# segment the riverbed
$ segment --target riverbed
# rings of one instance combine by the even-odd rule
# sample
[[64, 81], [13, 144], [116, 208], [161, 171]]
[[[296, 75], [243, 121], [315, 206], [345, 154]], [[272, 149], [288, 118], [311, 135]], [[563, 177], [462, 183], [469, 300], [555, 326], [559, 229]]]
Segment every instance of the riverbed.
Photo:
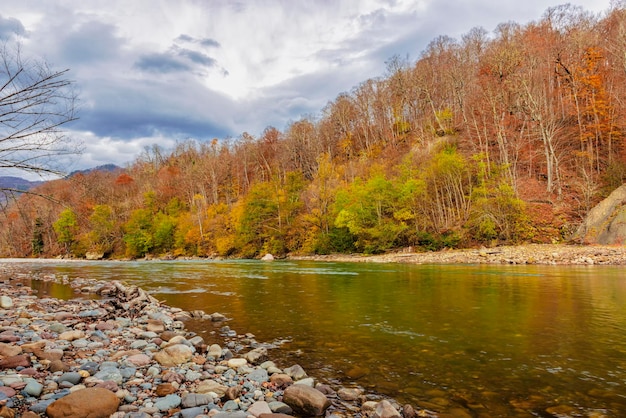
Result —
[[[481, 264], [426, 265], [295, 261], [193, 261], [93, 262], [20, 262], [20, 270], [41, 276], [51, 275], [68, 281], [80, 277], [125, 281], [142, 287], [158, 299], [186, 310], [218, 311], [231, 319], [228, 326], [241, 333], [252, 332], [258, 340], [275, 344], [271, 357], [289, 364], [296, 362], [318, 377], [346, 385], [356, 385], [440, 413], [464, 412], [478, 416], [626, 416], [626, 280], [622, 266], [485, 265]], [[215, 338], [215, 328], [199, 319], [186, 325], [208, 339]], [[72, 297], [63, 286], [39, 290], [55, 297]]]

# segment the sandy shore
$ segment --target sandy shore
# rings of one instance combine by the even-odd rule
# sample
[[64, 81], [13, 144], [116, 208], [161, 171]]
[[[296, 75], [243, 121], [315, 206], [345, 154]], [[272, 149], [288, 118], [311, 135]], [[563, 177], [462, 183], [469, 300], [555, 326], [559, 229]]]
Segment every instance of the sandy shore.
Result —
[[533, 264], [556, 265], [626, 265], [626, 246], [590, 246], [555, 244], [531, 244], [516, 246], [506, 246], [491, 248], [448, 250], [433, 252], [398, 252], [367, 256], [361, 255], [346, 255], [338, 254], [318, 256], [292, 256], [288, 259], [297, 260], [331, 261], [338, 262], [359, 262], [386, 263], [390, 262], [420, 264]]

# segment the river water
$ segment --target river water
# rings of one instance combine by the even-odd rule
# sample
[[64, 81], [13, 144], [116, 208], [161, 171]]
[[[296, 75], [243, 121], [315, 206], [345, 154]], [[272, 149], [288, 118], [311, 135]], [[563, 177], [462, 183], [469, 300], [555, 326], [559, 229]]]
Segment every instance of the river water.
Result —
[[[259, 342], [281, 342], [280, 348], [269, 354], [282, 368], [298, 363], [313, 377], [347, 386], [359, 386], [429, 410], [458, 416], [503, 417], [621, 417], [626, 416], [626, 271], [623, 267], [583, 266], [422, 265], [273, 261], [193, 261], [109, 262], [19, 262], [20, 269], [45, 274], [125, 281], [142, 287], [158, 299], [186, 310], [202, 310], [208, 313], [219, 312], [232, 319], [227, 324], [239, 333], [253, 333]], [[216, 337], [215, 327], [203, 320], [186, 324], [211, 344]], [[45, 291], [56, 297], [71, 297], [62, 285]]]

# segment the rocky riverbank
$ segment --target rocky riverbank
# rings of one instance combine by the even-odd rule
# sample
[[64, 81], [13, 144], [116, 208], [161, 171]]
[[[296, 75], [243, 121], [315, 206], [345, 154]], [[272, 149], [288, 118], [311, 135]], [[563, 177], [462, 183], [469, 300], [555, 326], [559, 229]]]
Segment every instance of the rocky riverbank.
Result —
[[[281, 368], [269, 359], [267, 347], [255, 340], [253, 335], [238, 335], [225, 324], [226, 318], [218, 313], [188, 312], [163, 305], [140, 288], [116, 282], [103, 282], [81, 279], [69, 283], [78, 294], [99, 295], [100, 299], [76, 299], [69, 301], [37, 298], [29, 287], [21, 286], [19, 277], [11, 272], [10, 264], [0, 265], [0, 417], [96, 418], [101, 417], [130, 418], [172, 417], [263, 418], [299, 416], [352, 417], [428, 417], [437, 415], [426, 410], [415, 411], [410, 405], [400, 406], [396, 402], [366, 393], [360, 388], [332, 387], [317, 381], [296, 364]], [[222, 323], [220, 329], [224, 339], [221, 346], [185, 330], [185, 320], [199, 316], [211, 322]]]
[[490, 248], [447, 250], [435, 252], [413, 252], [410, 248], [406, 251], [369, 256], [355, 255], [295, 256], [289, 258], [296, 260], [311, 260], [345, 262], [400, 263], [427, 264], [532, 264], [555, 265], [626, 265], [626, 245], [616, 246], [548, 244], [532, 244], [517, 246], [506, 246]]

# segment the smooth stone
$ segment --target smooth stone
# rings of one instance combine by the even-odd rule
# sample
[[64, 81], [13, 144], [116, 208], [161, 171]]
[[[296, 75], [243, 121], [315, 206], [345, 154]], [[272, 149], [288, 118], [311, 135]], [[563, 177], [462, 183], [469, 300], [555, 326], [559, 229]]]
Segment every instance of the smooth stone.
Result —
[[186, 381], [191, 382], [197, 381], [198, 379], [199, 381], [202, 376], [202, 373], [191, 370], [189, 370], [185, 373], [185, 377]]
[[43, 390], [44, 386], [40, 383], [37, 381], [33, 379], [29, 379], [28, 383], [27, 384], [23, 390], [25, 393], [36, 398], [38, 398], [41, 394]]
[[244, 366], [249, 362], [244, 358], [233, 358], [227, 361], [228, 368], [237, 369], [242, 366]]
[[314, 386], [314, 387], [328, 397], [329, 396], [333, 396], [333, 398], [336, 394], [336, 392], [328, 385], [319, 383]]
[[314, 379], [309, 377], [303, 379], [301, 379], [293, 383], [295, 384], [299, 384], [311, 387], [313, 388], [315, 385]]
[[294, 379], [294, 380], [298, 380], [306, 378], [308, 376], [304, 370], [300, 365], [297, 364], [285, 369], [284, 368], [284, 373], [288, 375]]
[[59, 341], [60, 340], [73, 341], [79, 339], [81, 339], [85, 337], [85, 333], [81, 330], [71, 330], [63, 332], [58, 336]]
[[268, 370], [273, 367], [276, 367], [276, 364], [272, 361], [269, 360], [262, 363], [261, 363], [260, 367], [264, 369]]
[[405, 418], [418, 418], [418, 415], [413, 406], [409, 404], [405, 404], [402, 409], [402, 411], [401, 415]]
[[71, 393], [82, 390], [82, 389], [86, 389], [86, 386], [82, 384], [77, 384], [79, 385], [75, 385], [69, 388], [70, 393]]
[[161, 321], [157, 319], [149, 319], [146, 326], [146, 330], [151, 332], [160, 333], [165, 331], [165, 324]]
[[178, 390], [170, 383], [162, 383], [164, 384], [159, 384], [156, 388], [155, 392], [157, 396], [162, 397], [166, 396], [167, 395], [175, 393]]
[[12, 307], [13, 307], [13, 301], [10, 296], [3, 295], [1, 296], [0, 297], [0, 307], [4, 309], [8, 309]]
[[16, 325], [21, 326], [26, 326], [31, 324], [31, 320], [28, 318], [18, 318], [15, 322]]
[[241, 394], [242, 390], [242, 388], [238, 385], [234, 386], [230, 386], [226, 391], [223, 397], [223, 399], [228, 400], [234, 400], [238, 398]]
[[203, 346], [205, 343], [204, 339], [200, 336], [194, 336], [194, 337], [188, 340], [191, 345], [197, 349]]
[[0, 369], [14, 369], [18, 367], [30, 367], [31, 363], [30, 356], [25, 354], [20, 354], [22, 355], [17, 355], [4, 358], [0, 360]]
[[213, 357], [217, 359], [221, 357], [222, 353], [222, 349], [220, 345], [216, 344], [212, 344], [209, 348], [207, 355], [211, 357]]
[[30, 342], [22, 344], [21, 348], [23, 352], [28, 353], [32, 353], [34, 354], [41, 350], [43, 350], [46, 345], [46, 341], [38, 341], [34, 342]]
[[163, 412], [178, 407], [181, 403], [181, 397], [175, 394], [170, 394], [166, 396], [161, 398], [160, 398], [155, 401], [154, 405], [159, 411]]
[[86, 363], [85, 363], [80, 366], [79, 370], [83, 370], [88, 372], [90, 375], [94, 375], [98, 371], [99, 365], [97, 362], [90, 361]]
[[189, 361], [192, 357], [194, 352], [193, 348], [183, 344], [175, 344], [170, 346], [166, 347], [162, 350], [156, 353], [153, 358], [162, 366], [171, 367], [180, 365]]
[[212, 415], [212, 418], [247, 418], [247, 412], [237, 411], [235, 412], [220, 412], [214, 415]]
[[113, 381], [118, 384], [122, 384], [124, 379], [119, 369], [110, 367], [100, 371], [93, 376], [95, 378], [104, 381], [109, 380]]
[[53, 373], [57, 372], [62, 371], [64, 372], [69, 370], [69, 366], [59, 359], [55, 360], [52, 360], [49, 364], [49, 370]]
[[38, 351], [34, 353], [40, 360], [56, 361], [60, 361], [64, 355], [64, 351], [61, 349], [52, 349], [48, 350]]
[[122, 367], [119, 371], [122, 376], [124, 379], [128, 379], [135, 375], [136, 371], [136, 368], [132, 367]]
[[0, 394], [6, 397], [6, 398], [10, 398], [16, 395], [16, 390], [11, 387], [7, 386], [0, 386]]
[[267, 349], [264, 347], [258, 347], [245, 354], [244, 357], [249, 363], [253, 364], [257, 364], [263, 361], [267, 358]]
[[78, 372], [67, 372], [63, 374], [57, 379], [57, 383], [60, 384], [63, 382], [68, 382], [74, 385], [78, 384], [81, 381], [82, 377]]
[[212, 396], [208, 394], [190, 393], [182, 398], [182, 406], [185, 408], [192, 408], [204, 405], [208, 405], [210, 403], [214, 400]]
[[180, 335], [179, 334], [174, 336], [170, 339], [167, 341], [166, 346], [176, 345], [177, 344], [181, 344], [189, 346], [192, 346], [190, 342], [184, 337], [186, 336]]
[[178, 333], [174, 331], [167, 330], [165, 331], [160, 333], [159, 336], [163, 341], [168, 341], [179, 334]]
[[289, 375], [282, 373], [275, 373], [277, 374], [272, 374], [270, 378], [270, 381], [279, 387], [285, 387], [289, 385], [293, 384], [293, 379]]
[[88, 388], [71, 393], [52, 403], [47, 407], [45, 412], [49, 418], [105, 418], [116, 412], [120, 402], [113, 392], [100, 388]]
[[179, 413], [182, 418], [195, 418], [204, 414], [205, 413], [207, 408], [201, 406], [197, 407], [196, 407], [181, 409]]
[[261, 368], [254, 371], [246, 375], [246, 378], [252, 381], [258, 382], [259, 383], [263, 383], [269, 381], [269, 377], [268, 372], [264, 369]]
[[337, 393], [340, 399], [341, 399], [345, 401], [354, 401], [358, 399], [363, 393], [363, 390], [356, 388], [340, 388]]
[[309, 386], [295, 384], [286, 388], [283, 394], [283, 402], [290, 406], [295, 412], [304, 415], [311, 415], [313, 416], [324, 415], [326, 410], [331, 404], [330, 400], [321, 392]]
[[401, 418], [401, 414], [396, 409], [389, 401], [383, 400], [378, 403], [374, 412], [374, 416], [378, 418]]
[[103, 370], [107, 369], [116, 368], [118, 367], [118, 363], [115, 361], [105, 361], [101, 363], [100, 362], [99, 370]]
[[293, 413], [293, 411], [291, 407], [283, 402], [277, 401], [273, 401], [268, 403], [268, 405], [273, 413], [278, 413], [285, 414], [289, 415]]
[[14, 334], [14, 333], [10, 331], [6, 331], [1, 333], [0, 334], [0, 342], [16, 342], [21, 340], [21, 337]]
[[[84, 339], [78, 339], [73, 341], [72, 342], [72, 346], [76, 348], [85, 348], [89, 346], [90, 344], [90, 342]], [[100, 347], [96, 347], [99, 348], [103, 345], [100, 344]]]
[[145, 348], [148, 344], [149, 343], [145, 340], [137, 340], [130, 344], [130, 348], [133, 349], [141, 349]]
[[150, 364], [151, 360], [150, 356], [147, 355], [142, 353], [142, 354], [131, 355], [125, 359], [126, 362], [135, 366], [139, 367], [146, 366]]
[[119, 390], [118, 384], [116, 382], [109, 380], [105, 380], [107, 381], [103, 381], [96, 384], [95, 387], [98, 387], [106, 389], [111, 391], [115, 393]]
[[90, 310], [82, 311], [77, 315], [81, 318], [85, 318], [90, 317], [90, 318], [102, 316], [107, 313], [106, 312], [100, 309], [93, 309], [95, 310]]
[[227, 320], [226, 316], [218, 312], [215, 312], [208, 316], [210, 316], [212, 322], [222, 322]]
[[67, 331], [69, 329], [65, 325], [58, 322], [48, 324], [48, 328], [51, 332], [55, 333], [60, 334]]
[[52, 398], [51, 399], [43, 400], [36, 403], [30, 406], [29, 409], [31, 411], [38, 414], [44, 414], [48, 406], [52, 403], [56, 401], [56, 399]]
[[125, 414], [123, 418], [152, 418], [152, 415], [144, 411], [132, 411], [134, 412], [129, 412]]
[[240, 409], [240, 407], [238, 403], [233, 400], [228, 400], [228, 401], [224, 403], [223, 408], [222, 406], [223, 411], [230, 412], [236, 411]]
[[216, 394], [220, 398], [225, 395], [226, 391], [229, 388], [213, 380], [203, 380], [197, 385], [196, 393], [202, 394], [206, 394], [212, 392]]
[[150, 366], [146, 372], [146, 375], [154, 377], [158, 376], [160, 373], [161, 372], [159, 368], [154, 366]]
[[273, 412], [270, 408], [268, 403], [264, 401], [258, 401], [256, 402], [255, 402], [248, 408], [247, 413], [256, 417], [257, 417], [262, 414], [266, 413], [270, 414]]
[[22, 354], [23, 350], [23, 348], [19, 346], [9, 344], [5, 343], [0, 343], [0, 357], [9, 357], [18, 355]]

